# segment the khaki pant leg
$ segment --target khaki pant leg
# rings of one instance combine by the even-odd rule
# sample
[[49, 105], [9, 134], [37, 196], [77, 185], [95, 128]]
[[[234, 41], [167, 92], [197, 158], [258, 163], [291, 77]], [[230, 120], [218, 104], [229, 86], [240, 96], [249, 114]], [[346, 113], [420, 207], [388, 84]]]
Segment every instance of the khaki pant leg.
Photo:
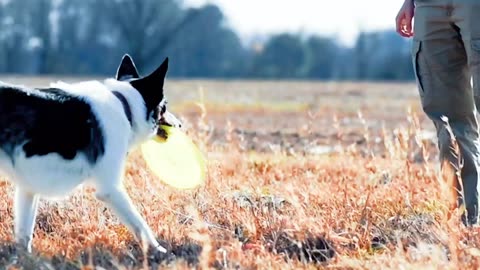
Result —
[[[473, 94], [475, 102], [477, 108], [480, 108], [480, 1], [476, 0], [452, 0], [453, 4], [452, 17], [455, 24], [459, 29], [467, 54], [469, 70], [472, 78], [473, 88]], [[465, 183], [465, 197], [467, 205], [477, 203], [479, 191], [478, 179], [473, 179], [472, 175], [472, 180]], [[479, 152], [480, 144], [477, 134], [473, 133], [469, 135], [469, 140], [473, 142], [470, 148], [472, 153], [477, 153]], [[480, 163], [478, 153], [476, 158], [477, 166]]]
[[470, 84], [470, 76], [467, 53], [466, 49], [458, 28], [452, 23], [451, 10], [446, 4], [442, 4], [438, 1], [431, 1], [421, 0], [416, 3], [414, 30], [415, 36], [413, 41], [412, 54], [413, 62], [423, 109], [426, 114], [433, 122], [437, 131], [439, 149], [441, 161], [448, 161], [454, 164], [458, 164], [457, 156], [452, 152], [450, 137], [442, 118], [446, 116], [459, 145], [463, 166], [461, 175], [464, 192], [459, 194], [459, 203], [466, 205], [467, 215], [462, 218], [465, 223], [472, 224], [477, 222], [478, 210], [478, 181], [480, 165], [479, 160], [480, 149], [478, 125], [476, 115], [476, 110], [472, 88]]

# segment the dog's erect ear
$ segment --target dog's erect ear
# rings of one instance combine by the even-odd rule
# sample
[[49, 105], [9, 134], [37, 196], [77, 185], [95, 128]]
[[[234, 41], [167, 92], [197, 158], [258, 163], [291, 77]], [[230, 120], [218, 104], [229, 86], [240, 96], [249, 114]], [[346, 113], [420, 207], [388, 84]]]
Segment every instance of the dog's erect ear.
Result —
[[159, 67], [153, 72], [149, 75], [141, 79], [144, 80], [148, 80], [156, 84], [160, 84], [161, 82], [162, 86], [168, 70], [169, 61], [168, 56]]
[[120, 80], [119, 81], [127, 79], [135, 79], [139, 78], [139, 74], [131, 56], [127, 54], [126, 53], [123, 57], [121, 62], [117, 70], [116, 76], [116, 80]]
[[161, 65], [154, 71], [149, 75], [140, 79], [135, 80], [130, 82], [133, 87], [138, 90], [144, 99], [148, 110], [152, 110], [153, 108], [157, 107], [164, 98], [163, 91], [163, 87], [168, 68], [169, 58], [168, 60], [168, 56]]

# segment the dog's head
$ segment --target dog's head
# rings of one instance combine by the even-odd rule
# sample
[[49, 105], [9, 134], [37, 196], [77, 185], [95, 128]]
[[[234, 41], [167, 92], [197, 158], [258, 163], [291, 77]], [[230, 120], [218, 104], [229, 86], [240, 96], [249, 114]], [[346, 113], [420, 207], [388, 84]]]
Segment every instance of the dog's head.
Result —
[[176, 127], [181, 127], [181, 122], [172, 114], [167, 109], [167, 100], [164, 94], [164, 90], [163, 88], [165, 79], [168, 69], [168, 58], [166, 58], [162, 64], [154, 71], [149, 75], [142, 77], [140, 76], [132, 59], [127, 53], [123, 57], [116, 74], [115, 80], [127, 82], [140, 93], [145, 103], [146, 109], [146, 120], [154, 126], [155, 130], [160, 125], [166, 125]]

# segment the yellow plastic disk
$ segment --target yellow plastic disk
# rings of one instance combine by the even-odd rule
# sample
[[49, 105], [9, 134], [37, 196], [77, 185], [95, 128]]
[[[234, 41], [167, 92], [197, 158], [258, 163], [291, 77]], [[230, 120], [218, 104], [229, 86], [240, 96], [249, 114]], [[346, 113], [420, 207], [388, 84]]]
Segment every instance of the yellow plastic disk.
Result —
[[167, 126], [160, 126], [168, 133], [168, 137], [165, 141], [162, 137], [157, 136], [141, 145], [141, 151], [148, 167], [160, 180], [173, 187], [180, 189], [192, 189], [202, 184], [205, 178], [206, 172], [205, 160], [202, 154], [194, 143], [185, 133], [178, 129]]

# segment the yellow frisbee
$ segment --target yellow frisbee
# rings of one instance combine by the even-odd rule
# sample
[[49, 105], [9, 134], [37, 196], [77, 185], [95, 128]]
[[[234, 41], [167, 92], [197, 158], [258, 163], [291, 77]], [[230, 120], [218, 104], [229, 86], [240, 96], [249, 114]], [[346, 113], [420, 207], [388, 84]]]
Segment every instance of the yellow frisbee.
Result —
[[205, 161], [202, 154], [194, 143], [185, 133], [178, 129], [167, 126], [161, 126], [160, 128], [164, 129], [169, 137], [165, 140], [157, 135], [152, 139], [141, 145], [141, 150], [145, 161], [150, 170], [161, 180], [171, 186], [180, 189], [191, 189], [196, 187], [203, 183], [205, 177], [206, 171]]

